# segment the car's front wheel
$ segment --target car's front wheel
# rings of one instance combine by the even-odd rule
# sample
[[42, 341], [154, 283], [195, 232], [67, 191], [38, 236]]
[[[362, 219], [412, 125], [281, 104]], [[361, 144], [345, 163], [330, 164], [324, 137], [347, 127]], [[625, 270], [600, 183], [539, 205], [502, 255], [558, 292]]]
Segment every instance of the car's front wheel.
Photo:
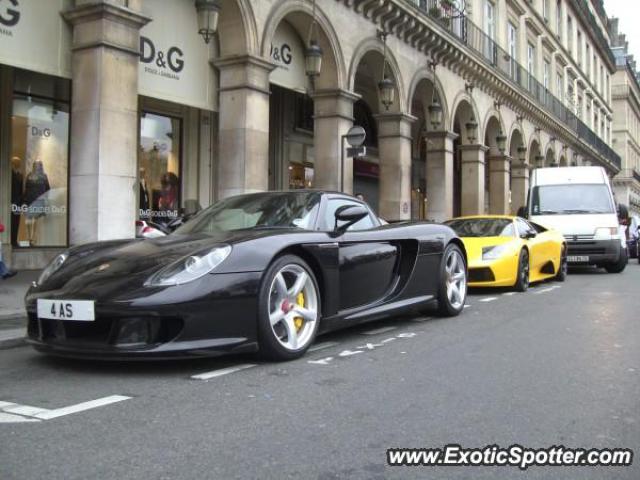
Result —
[[320, 294], [317, 282], [312, 270], [301, 258], [293, 255], [285, 255], [275, 260], [264, 275], [259, 296], [258, 329], [261, 355], [272, 360], [289, 360], [301, 357], [312, 343], [316, 335], [320, 319]]
[[459, 314], [464, 308], [467, 292], [467, 275], [465, 259], [460, 247], [452, 243], [447, 246], [442, 259], [440, 273], [440, 285], [438, 293], [438, 309], [440, 314], [444, 316], [454, 316]]
[[528, 289], [530, 281], [530, 270], [529, 255], [527, 249], [522, 249], [519, 256], [518, 269], [517, 274], [517, 278], [516, 282], [514, 286], [515, 290], [519, 292], [524, 292]]
[[621, 249], [618, 261], [608, 264], [604, 266], [608, 273], [620, 273], [625, 270], [628, 262], [628, 257], [626, 249]]
[[564, 282], [568, 274], [568, 265], [566, 253], [566, 246], [563, 246], [560, 258], [560, 264], [559, 269], [556, 275], [555, 279], [560, 282]]

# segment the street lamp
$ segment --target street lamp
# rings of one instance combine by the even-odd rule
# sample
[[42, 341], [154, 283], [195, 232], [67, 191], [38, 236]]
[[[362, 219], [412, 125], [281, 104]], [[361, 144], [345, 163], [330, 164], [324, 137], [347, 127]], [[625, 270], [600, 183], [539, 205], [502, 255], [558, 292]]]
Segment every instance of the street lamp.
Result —
[[434, 130], [437, 130], [440, 125], [441, 125], [443, 117], [443, 110], [438, 97], [436, 90], [436, 68], [437, 62], [432, 62], [431, 64], [433, 71], [432, 101], [428, 108], [430, 118], [430, 122]]
[[497, 147], [501, 154], [504, 154], [506, 149], [506, 143], [507, 137], [502, 133], [504, 132], [500, 131], [496, 138], [497, 146]]
[[383, 65], [381, 81], [378, 83], [378, 87], [380, 95], [380, 101], [388, 112], [390, 106], [394, 103], [395, 91], [395, 84], [392, 79], [388, 78], [386, 75], [387, 53], [386, 41], [388, 32], [384, 31], [377, 33], [383, 41]]
[[218, 0], [195, 0], [195, 7], [197, 12], [198, 32], [203, 38], [207, 45], [213, 37], [217, 30], [220, 8]]
[[475, 144], [477, 138], [478, 124], [475, 120], [473, 112], [469, 121], [465, 125], [468, 139], [471, 144]]
[[316, 5], [315, 0], [313, 2], [313, 13], [312, 22], [309, 28], [307, 46], [305, 50], [305, 72], [313, 84], [315, 78], [319, 76], [321, 72], [323, 52], [314, 35], [314, 31], [316, 27], [316, 11], [315, 9]]
[[518, 155], [518, 159], [523, 165], [526, 161], [526, 158], [527, 148], [523, 146], [519, 146], [517, 150]]

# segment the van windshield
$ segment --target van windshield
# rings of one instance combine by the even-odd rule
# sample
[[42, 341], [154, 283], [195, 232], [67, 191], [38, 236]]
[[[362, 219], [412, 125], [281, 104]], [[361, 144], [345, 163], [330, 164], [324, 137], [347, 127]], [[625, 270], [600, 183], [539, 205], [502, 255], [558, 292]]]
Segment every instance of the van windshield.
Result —
[[615, 213], [609, 190], [605, 184], [571, 184], [569, 185], [550, 185], [534, 187], [532, 193], [532, 215], [571, 214], [604, 214]]

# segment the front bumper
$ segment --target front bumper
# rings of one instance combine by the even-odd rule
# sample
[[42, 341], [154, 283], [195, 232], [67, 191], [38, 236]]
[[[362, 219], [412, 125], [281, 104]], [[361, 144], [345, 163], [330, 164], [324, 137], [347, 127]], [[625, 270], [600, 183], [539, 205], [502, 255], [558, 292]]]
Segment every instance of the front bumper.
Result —
[[[577, 241], [567, 240], [568, 249], [567, 254], [568, 260], [570, 264], [601, 265], [618, 262], [620, 256], [622, 247], [620, 239], [611, 239], [609, 240], [595, 240]], [[587, 257], [587, 260], [572, 261], [571, 257]]]
[[[26, 298], [28, 321], [28, 341], [38, 351], [60, 356], [121, 360], [211, 356], [257, 350], [257, 298], [261, 274], [257, 272], [246, 273], [209, 275], [194, 283], [180, 286], [141, 290], [128, 295], [126, 300], [95, 299], [95, 321], [88, 322], [53, 320], [37, 318], [37, 299], [78, 299], [78, 295], [63, 291], [30, 291]], [[87, 295], [82, 299], [92, 299]]]
[[513, 286], [517, 280], [518, 257], [508, 256], [494, 260], [480, 260], [470, 261], [468, 269], [468, 285], [471, 287], [504, 287]]

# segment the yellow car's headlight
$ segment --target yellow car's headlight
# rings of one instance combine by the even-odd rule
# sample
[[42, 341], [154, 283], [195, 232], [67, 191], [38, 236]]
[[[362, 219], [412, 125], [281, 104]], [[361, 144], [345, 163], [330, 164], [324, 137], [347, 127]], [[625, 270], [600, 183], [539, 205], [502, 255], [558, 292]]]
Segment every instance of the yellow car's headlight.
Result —
[[505, 254], [509, 250], [509, 246], [505, 244], [502, 245], [483, 247], [482, 252], [482, 260], [493, 260], [497, 259]]

